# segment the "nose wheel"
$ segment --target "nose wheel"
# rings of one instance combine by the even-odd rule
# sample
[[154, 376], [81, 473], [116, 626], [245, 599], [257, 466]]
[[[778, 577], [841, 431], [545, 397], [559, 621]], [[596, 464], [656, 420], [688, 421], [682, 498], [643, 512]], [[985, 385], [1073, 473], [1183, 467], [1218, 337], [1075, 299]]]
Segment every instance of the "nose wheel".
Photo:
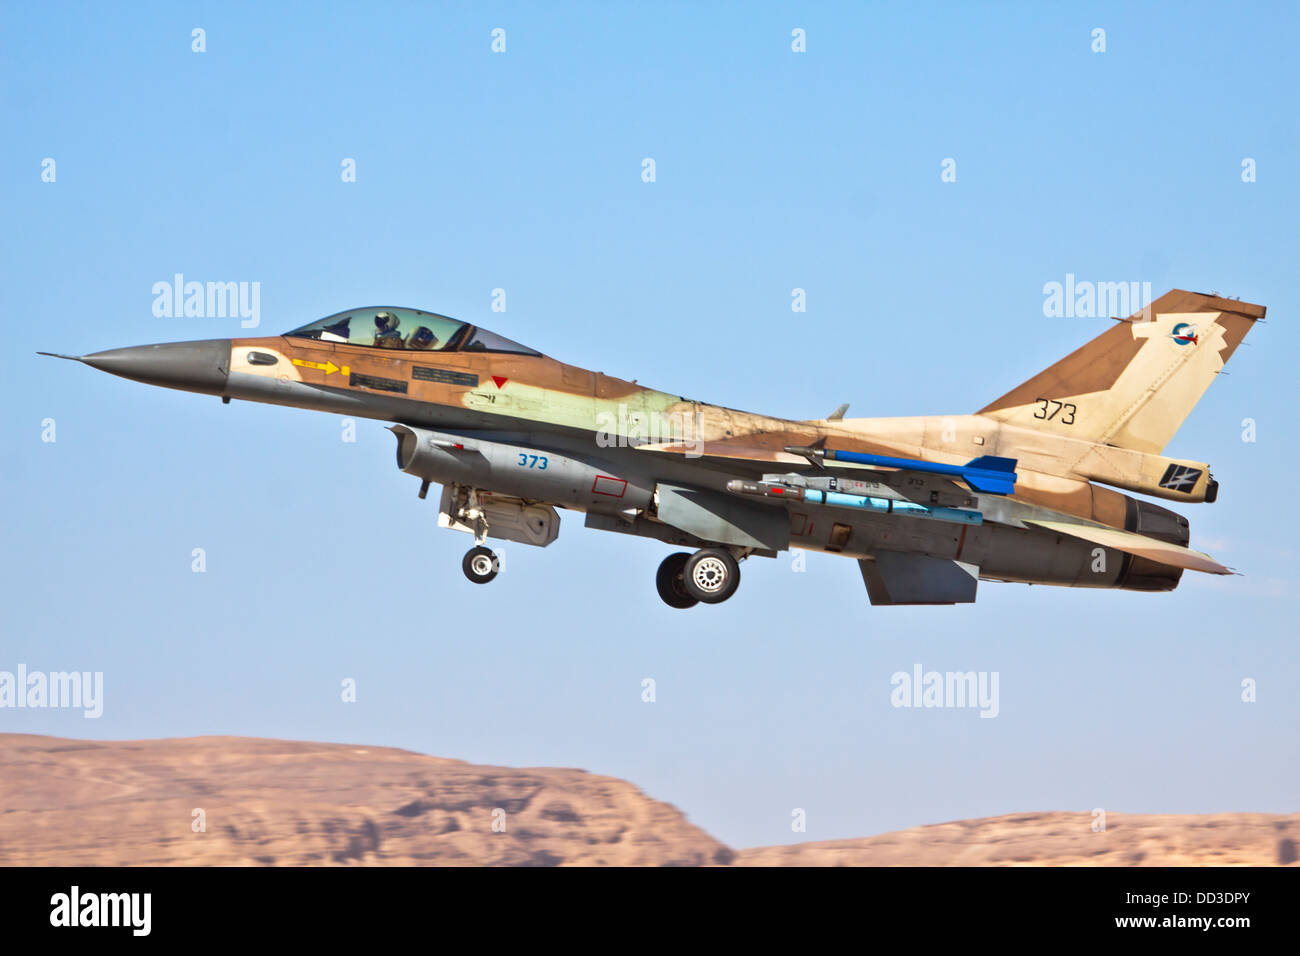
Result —
[[462, 567], [467, 578], [471, 581], [478, 584], [486, 584], [497, 576], [499, 569], [499, 560], [495, 552], [485, 546], [476, 546], [468, 551], [463, 558]]
[[724, 549], [706, 548], [691, 554], [682, 552], [670, 555], [661, 563], [656, 578], [656, 585], [661, 598], [672, 608], [689, 608], [698, 603], [716, 604], [725, 601], [734, 594], [740, 584], [740, 571], [738, 562], [730, 552]]

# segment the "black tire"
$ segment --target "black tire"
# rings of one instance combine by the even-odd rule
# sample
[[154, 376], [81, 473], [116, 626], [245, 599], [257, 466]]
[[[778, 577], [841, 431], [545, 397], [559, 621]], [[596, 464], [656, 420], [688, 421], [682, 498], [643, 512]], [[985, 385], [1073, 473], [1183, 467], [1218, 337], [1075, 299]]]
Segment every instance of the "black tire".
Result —
[[723, 549], [705, 548], [689, 556], [682, 570], [683, 587], [690, 596], [703, 603], [714, 604], [723, 602], [734, 594], [740, 583], [740, 565], [729, 551]]
[[499, 572], [499, 560], [491, 549], [481, 546], [476, 546], [468, 551], [465, 555], [462, 562], [462, 568], [467, 578], [471, 581], [478, 584], [485, 584], [493, 580]]
[[661, 563], [656, 574], [656, 585], [659, 595], [664, 602], [673, 608], [684, 609], [695, 606], [699, 601], [686, 591], [683, 579], [683, 571], [690, 554], [683, 552], [668, 555]]

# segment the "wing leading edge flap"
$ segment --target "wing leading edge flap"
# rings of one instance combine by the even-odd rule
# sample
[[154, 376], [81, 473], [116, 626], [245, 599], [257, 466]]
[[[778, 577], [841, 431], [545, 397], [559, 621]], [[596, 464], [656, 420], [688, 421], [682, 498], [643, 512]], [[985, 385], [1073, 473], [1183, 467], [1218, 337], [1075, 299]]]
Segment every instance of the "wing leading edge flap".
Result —
[[858, 559], [871, 605], [946, 605], [975, 602], [979, 568], [971, 564], [913, 553], [880, 551], [871, 559]]
[[1207, 554], [1188, 548], [1135, 533], [1112, 528], [1056, 521], [1038, 520], [1025, 520], [1026, 524], [1069, 535], [1103, 546], [1176, 567], [1221, 575], [1232, 575], [1233, 571], [1217, 562]]

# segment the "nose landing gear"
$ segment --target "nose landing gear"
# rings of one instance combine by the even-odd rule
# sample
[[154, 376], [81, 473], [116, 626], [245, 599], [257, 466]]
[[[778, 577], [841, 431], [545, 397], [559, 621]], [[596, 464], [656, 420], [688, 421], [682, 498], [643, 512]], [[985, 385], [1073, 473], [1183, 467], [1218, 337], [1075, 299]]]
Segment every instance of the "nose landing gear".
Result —
[[689, 608], [698, 603], [716, 604], [725, 601], [734, 594], [740, 583], [740, 566], [730, 551], [720, 548], [706, 548], [691, 554], [681, 552], [670, 555], [661, 563], [656, 576], [656, 586], [660, 596], [671, 608]]
[[465, 574], [470, 581], [480, 584], [488, 583], [497, 576], [499, 569], [499, 560], [495, 552], [485, 546], [476, 546], [468, 551], [463, 558], [462, 567]]

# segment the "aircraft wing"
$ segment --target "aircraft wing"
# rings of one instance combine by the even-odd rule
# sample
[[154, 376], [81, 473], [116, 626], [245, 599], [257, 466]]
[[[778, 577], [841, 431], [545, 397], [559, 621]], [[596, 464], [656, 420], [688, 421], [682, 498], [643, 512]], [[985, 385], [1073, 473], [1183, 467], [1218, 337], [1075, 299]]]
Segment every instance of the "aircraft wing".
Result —
[[[732, 475], [760, 478], [765, 471], [796, 471], [807, 475], [808, 487], [738, 478], [728, 482], [726, 490], [692, 487], [661, 481], [657, 483], [657, 521], [705, 541], [775, 553], [789, 547], [792, 524], [783, 504], [796, 499], [888, 513], [903, 513], [971, 525], [981, 523], [981, 513], [935, 502], [934, 494], [957, 498], [962, 505], [969, 502], [966, 491], [944, 479], [928, 474], [923, 504], [888, 486], [887, 477], [910, 468], [878, 470], [857, 462], [842, 462], [805, 452], [811, 449], [778, 446], [793, 436], [768, 434], [756, 437], [767, 440], [767, 448], [755, 442], [669, 442], [634, 446], [637, 450], [680, 458]], [[834, 477], [842, 481], [850, 474], [861, 487], [852, 493], [820, 488], [814, 482]], [[931, 463], [915, 462], [921, 470]]]
[[717, 463], [728, 463], [743, 462], [765, 467], [778, 464], [796, 467], [809, 467], [809, 461], [803, 456], [789, 453], [780, 448], [768, 448], [756, 446], [742, 446], [719, 442], [672, 442], [642, 444], [635, 446], [638, 451], [663, 453], [679, 457], [713, 461]]
[[1046, 520], [1027, 519], [1024, 523], [1056, 532], [1073, 536], [1086, 541], [1176, 567], [1221, 575], [1230, 575], [1236, 573], [1217, 562], [1207, 554], [1188, 548], [1135, 533], [1107, 527]]

